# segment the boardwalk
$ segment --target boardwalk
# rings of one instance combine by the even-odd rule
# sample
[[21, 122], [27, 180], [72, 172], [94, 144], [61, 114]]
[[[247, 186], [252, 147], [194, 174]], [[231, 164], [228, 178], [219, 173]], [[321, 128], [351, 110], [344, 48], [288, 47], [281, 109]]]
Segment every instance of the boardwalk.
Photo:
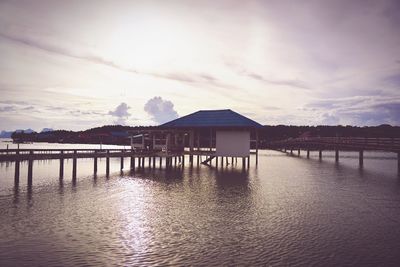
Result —
[[87, 158], [104, 158], [127, 157], [146, 157], [150, 156], [165, 157], [169, 157], [182, 156], [183, 152], [159, 152], [140, 150], [142, 151], [127, 149], [2, 149], [0, 152], [0, 161], [8, 161], [39, 160], [62, 159]]
[[324, 150], [335, 151], [335, 160], [339, 162], [339, 151], [355, 151], [359, 152], [359, 164], [361, 168], [364, 163], [364, 151], [380, 151], [397, 153], [398, 161], [398, 173], [400, 177], [400, 138], [370, 138], [348, 137], [313, 137], [309, 138], [299, 138], [289, 139], [271, 142], [267, 143], [267, 148], [286, 152], [290, 151], [291, 155], [295, 149], [300, 156], [300, 150], [305, 150], [309, 159], [310, 155], [310, 151], [319, 151], [319, 158], [322, 159], [322, 154]]
[[[93, 172], [97, 175], [98, 163], [98, 158], [106, 158], [106, 176], [109, 176], [110, 170], [110, 158], [120, 158], [120, 169], [124, 170], [124, 158], [130, 158], [130, 169], [141, 168], [146, 167], [155, 168], [157, 162], [157, 166], [161, 168], [163, 165], [167, 168], [176, 167], [183, 167], [185, 164], [185, 156], [189, 155], [189, 163], [192, 167], [197, 156], [197, 166], [201, 163], [206, 164], [211, 164], [213, 159], [217, 168], [218, 166], [218, 158], [220, 158], [221, 166], [228, 163], [228, 157], [219, 157], [215, 157], [215, 151], [208, 149], [202, 149], [191, 151], [179, 150], [181, 151], [168, 151], [137, 149], [56, 149], [0, 149], [0, 162], [15, 162], [15, 180], [18, 181], [20, 174], [20, 161], [28, 161], [28, 183], [32, 183], [33, 169], [33, 162], [40, 160], [59, 160], [60, 164], [59, 173], [61, 179], [64, 175], [64, 159], [72, 159], [73, 163], [72, 170], [72, 178], [76, 180], [77, 172], [77, 159], [88, 158], [93, 159]], [[242, 162], [242, 168], [249, 167], [250, 157], [243, 157]], [[237, 162], [237, 158], [232, 157], [230, 163]]]
[[297, 149], [299, 148], [303, 150], [335, 150], [358, 151], [362, 151], [362, 150], [394, 152], [395, 153], [400, 152], [400, 138], [371, 138], [349, 137], [313, 137], [309, 138], [299, 138], [289, 139], [278, 141], [268, 143], [268, 148], [277, 149]]

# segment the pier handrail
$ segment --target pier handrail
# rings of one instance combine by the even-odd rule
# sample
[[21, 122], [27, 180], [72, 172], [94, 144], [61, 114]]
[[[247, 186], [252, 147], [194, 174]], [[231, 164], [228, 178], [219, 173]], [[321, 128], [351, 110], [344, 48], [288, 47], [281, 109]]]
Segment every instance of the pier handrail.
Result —
[[381, 138], [359, 137], [304, 137], [300, 138], [294, 138], [276, 141], [268, 142], [266, 147], [271, 148], [288, 146], [305, 147], [313, 147], [338, 148], [345, 149], [368, 150], [378, 150], [396, 152], [400, 151], [400, 138]]

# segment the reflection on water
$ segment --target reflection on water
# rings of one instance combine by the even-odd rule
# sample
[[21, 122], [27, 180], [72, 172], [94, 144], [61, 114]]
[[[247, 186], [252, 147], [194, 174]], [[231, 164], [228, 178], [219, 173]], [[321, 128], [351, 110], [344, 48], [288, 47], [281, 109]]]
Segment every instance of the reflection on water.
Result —
[[343, 154], [338, 164], [327, 152], [321, 162], [316, 154], [309, 159], [264, 150], [259, 159], [259, 166], [243, 170], [240, 163], [217, 169], [208, 166], [178, 167], [167, 170], [163, 168], [125, 169], [121, 173], [119, 159], [111, 159], [111, 173], [109, 177], [105, 176], [105, 161], [99, 159], [98, 174], [93, 176], [93, 159], [78, 159], [78, 176], [76, 180], [72, 179], [72, 161], [65, 161], [64, 177], [59, 179], [59, 161], [35, 162], [32, 183], [27, 184], [27, 162], [21, 162], [20, 180], [14, 180], [14, 164], [0, 163], [0, 266], [49, 265], [236, 265], [307, 266], [311, 265], [328, 266], [356, 265], [361, 266], [397, 266], [400, 259], [396, 249], [400, 241], [400, 186], [397, 176], [397, 161], [390, 155], [371, 154], [365, 160], [363, 169], [358, 169], [358, 157]]

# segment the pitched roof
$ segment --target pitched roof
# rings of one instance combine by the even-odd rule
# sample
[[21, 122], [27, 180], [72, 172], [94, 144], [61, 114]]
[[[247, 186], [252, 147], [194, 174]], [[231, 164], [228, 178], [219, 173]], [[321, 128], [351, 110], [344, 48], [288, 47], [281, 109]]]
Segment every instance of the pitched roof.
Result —
[[262, 125], [244, 116], [229, 109], [224, 110], [201, 110], [193, 113], [171, 121], [163, 124], [162, 123], [161, 127], [179, 127], [183, 128], [202, 127], [215, 127], [222, 128], [224, 127], [229, 128], [231, 127], [236, 128], [242, 127], [247, 128], [251, 128], [262, 127]]

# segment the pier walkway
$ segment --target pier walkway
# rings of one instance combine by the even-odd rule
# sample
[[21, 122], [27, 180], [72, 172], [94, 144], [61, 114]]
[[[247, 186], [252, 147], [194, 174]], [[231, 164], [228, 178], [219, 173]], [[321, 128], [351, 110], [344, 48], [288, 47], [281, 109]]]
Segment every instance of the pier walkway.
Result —
[[[169, 151], [139, 149], [0, 149], [0, 162], [15, 162], [15, 181], [19, 180], [20, 172], [20, 162], [24, 161], [28, 161], [28, 183], [32, 183], [33, 169], [33, 162], [43, 160], [59, 160], [59, 175], [61, 179], [64, 175], [64, 160], [68, 159], [72, 159], [72, 178], [76, 180], [77, 172], [77, 159], [88, 158], [93, 159], [93, 168], [94, 174], [97, 174], [98, 166], [98, 158], [106, 158], [106, 176], [109, 176], [110, 170], [110, 158], [120, 158], [120, 169], [124, 170], [124, 158], [130, 158], [130, 169], [135, 171], [135, 168], [142, 168], [146, 166], [150, 168], [155, 168], [157, 164], [160, 169], [163, 165], [167, 168], [176, 167], [185, 165], [185, 156], [188, 156], [190, 165], [193, 166], [196, 156], [198, 166], [200, 163], [210, 165], [213, 159], [217, 168], [219, 158], [223, 167], [225, 158], [225, 164], [228, 164], [228, 157], [220, 157], [215, 156], [215, 151], [207, 148], [190, 151], [185, 150]], [[249, 167], [250, 157], [242, 157], [242, 164], [243, 168]], [[232, 157], [230, 163], [237, 162], [237, 158]]]
[[339, 151], [354, 151], [359, 153], [359, 164], [362, 168], [364, 161], [364, 151], [379, 151], [397, 153], [398, 161], [398, 173], [400, 177], [400, 138], [374, 138], [352, 137], [309, 137], [305, 138], [294, 138], [283, 140], [270, 142], [265, 146], [269, 149], [278, 150], [284, 152], [290, 152], [292, 155], [294, 150], [297, 150], [299, 156], [301, 150], [306, 151], [308, 159], [310, 156], [310, 151], [318, 151], [321, 160], [323, 151], [335, 151], [335, 161], [339, 162]]

